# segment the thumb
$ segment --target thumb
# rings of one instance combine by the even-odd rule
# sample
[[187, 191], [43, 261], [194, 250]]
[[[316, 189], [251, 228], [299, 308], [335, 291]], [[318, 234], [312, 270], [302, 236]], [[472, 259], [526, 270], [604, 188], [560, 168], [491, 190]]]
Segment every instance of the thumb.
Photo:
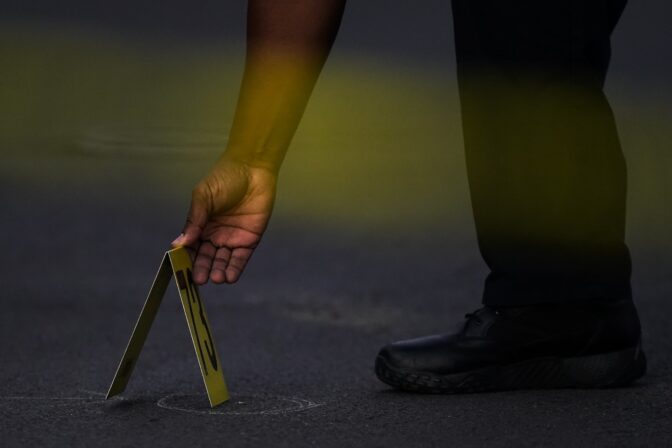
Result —
[[188, 246], [198, 241], [203, 229], [208, 221], [209, 215], [209, 210], [207, 197], [198, 188], [193, 192], [191, 204], [186, 223], [181, 234], [171, 243], [173, 247], [184, 246]]

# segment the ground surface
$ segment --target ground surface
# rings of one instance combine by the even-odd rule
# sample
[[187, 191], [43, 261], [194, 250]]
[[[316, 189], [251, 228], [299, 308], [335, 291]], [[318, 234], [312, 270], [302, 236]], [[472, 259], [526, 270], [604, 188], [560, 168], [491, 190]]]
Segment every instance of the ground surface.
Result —
[[[113, 193], [105, 191], [106, 181], [101, 180], [98, 190], [70, 185], [28, 186], [17, 180], [3, 183], [2, 290], [3, 311], [0, 317], [0, 430], [3, 446], [215, 446], [568, 446], [663, 446], [672, 443], [669, 408], [672, 404], [671, 349], [667, 326], [671, 285], [642, 254], [634, 285], [643, 320], [651, 373], [634, 387], [618, 390], [518, 392], [456, 396], [416, 396], [392, 391], [376, 380], [371, 369], [378, 346], [390, 340], [441, 331], [477, 305], [484, 270], [468, 232], [382, 232], [344, 230], [302, 223], [280, 205], [274, 223], [243, 281], [232, 287], [205, 287], [203, 291], [233, 400], [219, 409], [209, 411], [176, 293], [169, 291], [128, 389], [120, 400], [102, 401], [164, 248], [182, 219], [184, 202], [167, 203], [156, 193], [159, 182], [136, 175], [142, 164], [69, 155], [50, 159], [52, 168], [94, 170], [112, 167], [128, 180]], [[165, 172], [180, 166], [179, 161], [163, 161]]]

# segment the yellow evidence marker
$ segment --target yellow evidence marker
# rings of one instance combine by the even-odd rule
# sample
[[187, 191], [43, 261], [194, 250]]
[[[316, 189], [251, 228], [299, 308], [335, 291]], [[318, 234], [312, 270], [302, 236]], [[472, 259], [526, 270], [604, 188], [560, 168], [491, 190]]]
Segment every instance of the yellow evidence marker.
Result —
[[217, 354], [205, 309], [196, 285], [192, 279], [192, 262], [188, 253], [184, 248], [180, 247], [166, 252], [122, 358], [106, 397], [108, 399], [123, 392], [127, 385], [171, 278], [175, 278], [185, 316], [199, 363], [210, 405], [214, 407], [228, 400], [229, 395], [223, 374], [220, 360]]

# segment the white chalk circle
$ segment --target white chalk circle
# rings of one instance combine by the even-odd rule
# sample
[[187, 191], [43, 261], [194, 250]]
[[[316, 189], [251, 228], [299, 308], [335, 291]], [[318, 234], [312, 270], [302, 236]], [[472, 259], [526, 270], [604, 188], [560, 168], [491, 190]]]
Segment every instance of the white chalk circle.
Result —
[[210, 408], [205, 395], [184, 395], [172, 394], [161, 399], [156, 403], [159, 407], [170, 410], [198, 414], [223, 415], [274, 415], [304, 411], [324, 404], [297, 397], [275, 396], [248, 395], [232, 396], [230, 400], [214, 408]]
[[[93, 391], [85, 390], [81, 390], [80, 394], [73, 396], [0, 396], [0, 404], [15, 406], [25, 403], [31, 406], [52, 407], [67, 407], [87, 405], [95, 405], [102, 404], [106, 401], [105, 394]], [[111, 398], [115, 401], [125, 401], [125, 398], [119, 396]]]
[[94, 156], [124, 156], [128, 157], [167, 156], [188, 156], [188, 157], [218, 154], [224, 150], [228, 141], [228, 129], [216, 130], [179, 128], [166, 126], [158, 127], [113, 127], [99, 126], [88, 130], [82, 137], [77, 140], [75, 147], [78, 152]]

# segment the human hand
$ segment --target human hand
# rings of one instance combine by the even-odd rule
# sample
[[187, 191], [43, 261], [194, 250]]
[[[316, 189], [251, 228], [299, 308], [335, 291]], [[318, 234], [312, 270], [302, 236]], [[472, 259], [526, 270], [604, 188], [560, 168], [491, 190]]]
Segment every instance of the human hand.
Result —
[[214, 283], [233, 283], [237, 281], [261, 238], [270, 218], [275, 198], [277, 174], [266, 168], [254, 167], [224, 156], [216, 164], [210, 173], [196, 185], [192, 193], [191, 205], [183, 232], [172, 244], [173, 247], [183, 246], [191, 251], [194, 262], [193, 281], [198, 284], [205, 284], [209, 279]]

